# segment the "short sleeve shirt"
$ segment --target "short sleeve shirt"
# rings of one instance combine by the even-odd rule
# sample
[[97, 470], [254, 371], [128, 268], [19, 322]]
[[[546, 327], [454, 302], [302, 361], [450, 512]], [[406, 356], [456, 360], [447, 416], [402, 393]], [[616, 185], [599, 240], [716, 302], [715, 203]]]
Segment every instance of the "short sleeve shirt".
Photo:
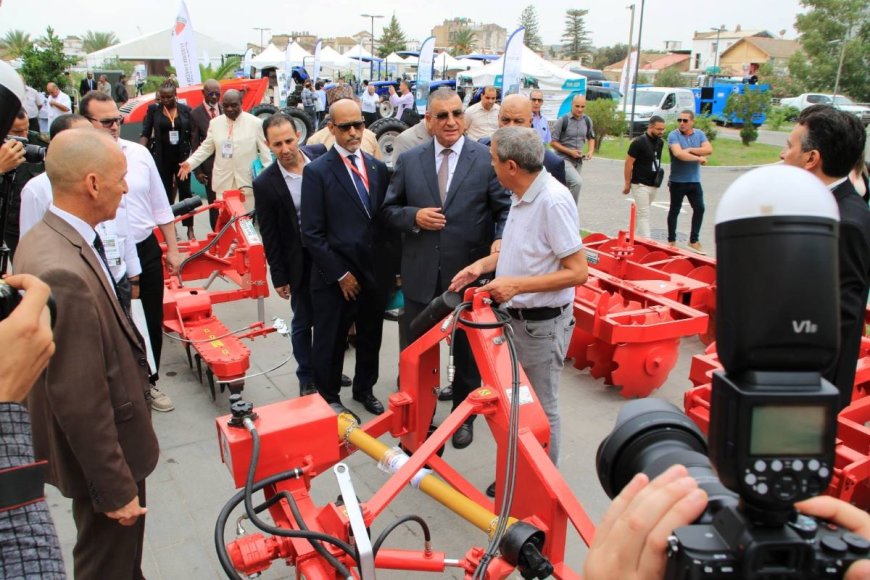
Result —
[[657, 170], [660, 166], [663, 147], [663, 141], [659, 138], [652, 139], [646, 132], [632, 141], [628, 150], [628, 155], [635, 159], [632, 171], [631, 183], [653, 186]]
[[[594, 131], [592, 121], [587, 115], [583, 115], [578, 119], [569, 113], [556, 121], [552, 134], [552, 140], [558, 142], [564, 146], [573, 149], [582, 150], [587, 139], [594, 139]], [[563, 158], [568, 158], [568, 156], [560, 152], [556, 152]]]
[[[671, 155], [671, 169], [669, 177], [669, 182], [682, 183], [700, 183], [701, 179], [699, 162], [688, 162], [677, 159]], [[694, 129], [692, 135], [684, 135], [678, 129], [673, 131], [669, 134], [668, 141], [669, 148], [678, 143], [683, 150], [693, 148], [701, 147], [707, 140], [706, 136], [702, 130]]]

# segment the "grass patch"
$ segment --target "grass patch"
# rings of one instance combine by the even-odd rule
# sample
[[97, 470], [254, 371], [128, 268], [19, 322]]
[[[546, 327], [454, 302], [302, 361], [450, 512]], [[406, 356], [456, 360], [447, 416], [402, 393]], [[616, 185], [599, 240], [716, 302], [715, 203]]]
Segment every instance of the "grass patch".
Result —
[[787, 122], [782, 124], [779, 128], [775, 129], [767, 124], [762, 125], [761, 129], [780, 132], [785, 133], [790, 133], [793, 129], [796, 123], [792, 122]]
[[[736, 166], [759, 165], [778, 162], [781, 147], [755, 142], [750, 147], [743, 146], [739, 140], [726, 139], [722, 138], [713, 142], [714, 153], [710, 156], [707, 166]], [[603, 146], [596, 151], [594, 155], [609, 159], [624, 160], [630, 142], [628, 138], [621, 139], [615, 138], [609, 138], [604, 141]], [[666, 146], [663, 151], [663, 164], [670, 163], [670, 156]]]

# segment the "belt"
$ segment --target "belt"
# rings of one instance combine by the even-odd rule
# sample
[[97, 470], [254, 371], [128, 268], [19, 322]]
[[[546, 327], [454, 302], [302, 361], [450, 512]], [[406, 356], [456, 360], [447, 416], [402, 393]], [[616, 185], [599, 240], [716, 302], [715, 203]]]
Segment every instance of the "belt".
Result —
[[567, 307], [567, 305], [559, 307], [516, 308], [507, 308], [507, 313], [513, 318], [528, 321], [540, 321], [549, 320], [557, 317], [562, 314]]

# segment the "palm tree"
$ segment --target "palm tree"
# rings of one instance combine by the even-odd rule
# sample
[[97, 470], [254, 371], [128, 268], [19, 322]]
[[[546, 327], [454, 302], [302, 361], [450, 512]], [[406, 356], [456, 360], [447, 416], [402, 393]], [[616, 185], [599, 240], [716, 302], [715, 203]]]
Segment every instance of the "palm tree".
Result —
[[29, 48], [33, 42], [30, 35], [20, 30], [15, 29], [7, 32], [0, 40], [0, 52], [5, 58], [12, 59], [18, 58], [24, 53], [25, 49]]
[[82, 40], [83, 49], [86, 53], [90, 53], [118, 44], [120, 41], [113, 32], [102, 32], [87, 30]]
[[452, 37], [451, 42], [453, 50], [453, 54], [468, 54], [473, 52], [476, 42], [476, 33], [469, 28], [464, 27], [457, 30], [451, 35]]
[[234, 72], [240, 65], [241, 61], [239, 57], [230, 57], [225, 59], [223, 63], [216, 68], [200, 65], [201, 78], [204, 81], [208, 79], [222, 80], [223, 79], [232, 78]]

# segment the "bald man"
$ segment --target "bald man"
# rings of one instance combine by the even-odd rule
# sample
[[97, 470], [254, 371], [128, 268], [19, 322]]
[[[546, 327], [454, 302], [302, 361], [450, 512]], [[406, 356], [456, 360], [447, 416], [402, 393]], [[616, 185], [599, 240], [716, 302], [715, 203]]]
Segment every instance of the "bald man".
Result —
[[27, 398], [33, 421], [33, 442], [36, 458], [48, 461], [46, 480], [72, 501], [72, 513], [78, 532], [73, 554], [76, 579], [140, 579], [145, 507], [145, 478], [154, 470], [158, 457], [158, 443], [150, 419], [148, 367], [143, 342], [119, 301], [101, 241], [94, 228], [100, 223], [113, 218], [126, 190], [126, 157], [112, 136], [89, 129], [70, 129], [54, 137], [46, 159], [46, 171], [52, 184], [53, 200], [45, 217], [24, 236], [19, 247], [17, 270], [38, 276], [50, 286], [57, 304], [57, 318], [54, 330], [56, 353]]

